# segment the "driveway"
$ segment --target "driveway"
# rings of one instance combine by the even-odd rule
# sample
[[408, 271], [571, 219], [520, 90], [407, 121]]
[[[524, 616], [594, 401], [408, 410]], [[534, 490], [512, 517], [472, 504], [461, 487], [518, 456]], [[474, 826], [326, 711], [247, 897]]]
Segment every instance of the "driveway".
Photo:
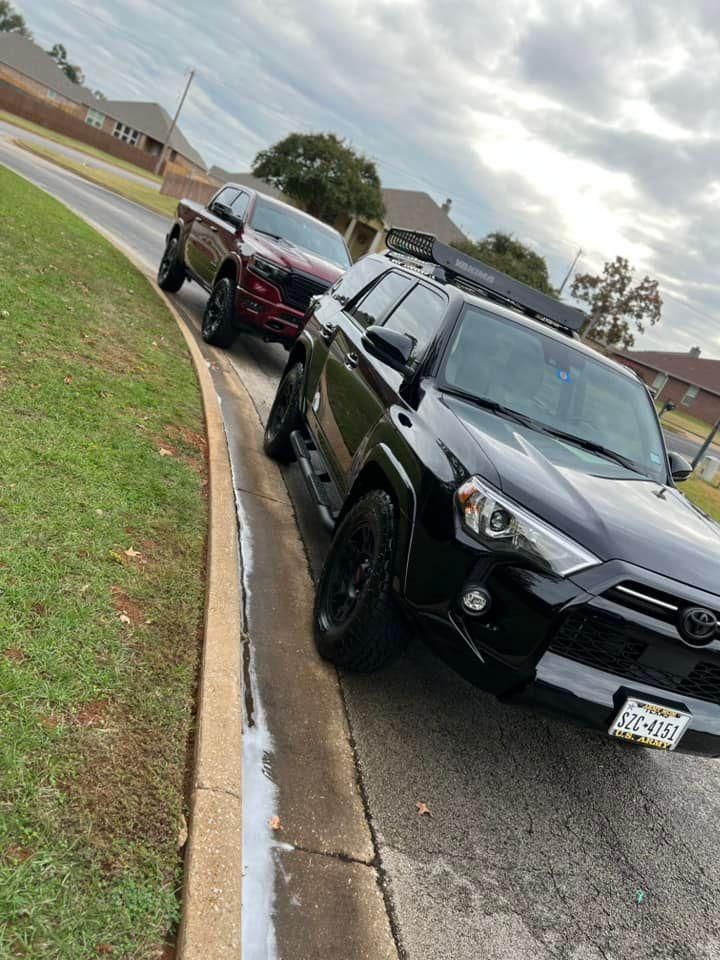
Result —
[[[720, 817], [720, 765], [713, 761], [626, 749], [605, 739], [503, 705], [470, 687], [416, 643], [393, 668], [369, 677], [342, 675], [338, 683], [357, 763], [361, 801], [372, 829], [379, 878], [401, 958], [409, 960], [598, 960], [709, 960], [720, 957], [720, 913], [717, 908], [720, 871], [716, 825]], [[116, 235], [148, 265], [159, 260], [166, 224], [163, 219], [0, 144], [0, 161], [25, 174]], [[281, 719], [286, 690], [295, 693], [292, 675], [273, 666], [271, 629], [264, 637], [264, 651], [250, 650], [253, 686], [263, 706], [268, 740], [256, 761], [277, 774], [285, 762]], [[265, 419], [286, 354], [281, 348], [241, 337], [227, 359], [252, 396], [258, 416]], [[284, 612], [282, 588], [273, 583], [274, 564], [284, 545], [256, 529], [247, 581], [251, 621], [271, 605]], [[328, 543], [293, 465], [284, 474], [311, 571], [317, 572]], [[196, 330], [204, 298], [194, 284], [188, 284], [174, 300]], [[298, 788], [297, 803], [306, 803], [308, 817], [314, 817], [325, 776], [329, 785], [334, 771], [328, 767], [318, 783]], [[312, 685], [307, 684], [296, 723], [325, 709]], [[259, 944], [246, 944], [246, 958], [273, 958], [273, 936]], [[321, 912], [326, 905], [319, 894], [296, 909]], [[297, 657], [310, 657], [308, 636], [297, 636]], [[434, 816], [418, 818], [415, 802], [425, 801]], [[347, 960], [341, 953], [305, 953], [292, 960], [323, 956]], [[261, 464], [255, 451], [245, 451], [246, 461]], [[275, 912], [283, 910], [281, 883]], [[375, 958], [371, 947], [359, 957]], [[329, 918], [339, 928], [346, 919]]]

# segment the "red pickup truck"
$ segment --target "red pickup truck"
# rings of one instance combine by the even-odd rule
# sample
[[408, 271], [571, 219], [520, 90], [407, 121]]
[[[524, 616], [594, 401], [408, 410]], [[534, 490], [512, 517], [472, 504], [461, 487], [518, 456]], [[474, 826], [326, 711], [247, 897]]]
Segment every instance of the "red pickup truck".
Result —
[[189, 277], [210, 292], [202, 323], [202, 336], [208, 342], [219, 347], [229, 347], [239, 332], [252, 332], [267, 341], [282, 343], [289, 348], [299, 334], [311, 297], [325, 292], [352, 263], [342, 236], [337, 231], [318, 220], [280, 201], [240, 185], [227, 184], [214, 195], [206, 206], [184, 199], [178, 205], [176, 219], [166, 237], [166, 246], [158, 271], [158, 286], [167, 291], [176, 292]]

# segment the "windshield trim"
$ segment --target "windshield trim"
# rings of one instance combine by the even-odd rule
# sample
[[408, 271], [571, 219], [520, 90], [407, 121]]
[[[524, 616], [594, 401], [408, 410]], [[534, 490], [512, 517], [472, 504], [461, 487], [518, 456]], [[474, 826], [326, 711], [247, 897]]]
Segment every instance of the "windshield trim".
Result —
[[[436, 386], [441, 392], [451, 394], [468, 403], [484, 399], [455, 386], [446, 379], [445, 372], [452, 348], [465, 316], [469, 309], [478, 310], [498, 320], [513, 324], [518, 328], [528, 330], [551, 341], [558, 340], [587, 360], [605, 366], [601, 359], [597, 359], [584, 350], [577, 348], [573, 340], [565, 335], [552, 336], [553, 328], [544, 329], [542, 323], [538, 320], [537, 325], [523, 322], [523, 318], [516, 319], [508, 316], [503, 312], [494, 311], [491, 305], [473, 303], [464, 300], [451, 325], [444, 342], [442, 352], [437, 365], [435, 377]], [[629, 463], [637, 464], [637, 474], [654, 482], [674, 487], [669, 462], [665, 436], [649, 392], [641, 380], [634, 381], [629, 377], [630, 382], [635, 382], [641, 388], [649, 408], [659, 436], [663, 459], [659, 466], [665, 474], [661, 480], [647, 471], [651, 468], [627, 457], [623, 458]], [[552, 426], [537, 420], [538, 427], [528, 427], [551, 436]], [[555, 437], [558, 442], [571, 443], [570, 440]], [[622, 378], [621, 371], [612, 371]], [[487, 396], [486, 400], [493, 402], [493, 398]], [[631, 471], [633, 467], [623, 467]], [[535, 420], [528, 416], [527, 420]], [[525, 415], [518, 411], [519, 416]]]
[[[339, 232], [315, 219], [280, 202], [258, 195], [253, 206], [252, 211], [248, 219], [248, 225], [259, 233], [284, 242], [345, 271], [352, 266], [352, 260], [347, 245]], [[325, 233], [339, 244], [339, 248], [345, 253], [346, 262], [342, 263], [338, 260], [329, 258], [303, 245], [283, 236], [278, 236], [255, 225], [255, 218], [258, 210], [263, 208], [267, 209], [278, 210], [284, 215], [299, 222], [308, 221], [319, 234]]]

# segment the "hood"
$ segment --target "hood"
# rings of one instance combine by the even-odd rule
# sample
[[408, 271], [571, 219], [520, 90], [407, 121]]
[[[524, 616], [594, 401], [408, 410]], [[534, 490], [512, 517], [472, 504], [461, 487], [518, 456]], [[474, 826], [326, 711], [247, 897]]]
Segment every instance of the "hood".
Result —
[[470, 472], [480, 472], [489, 459], [498, 474], [494, 477], [484, 474], [511, 498], [565, 533], [603, 560], [622, 560], [713, 593], [720, 593], [720, 526], [691, 504], [678, 490], [639, 475], [597, 455], [447, 395], [444, 401], [479, 447], [477, 464], [464, 463]]
[[[296, 245], [284, 240], [274, 240], [270, 237], [252, 230], [252, 244], [258, 254], [289, 270], [298, 271], [308, 274], [325, 281], [330, 285], [344, 272], [342, 268]], [[248, 233], [252, 228], [246, 228]]]

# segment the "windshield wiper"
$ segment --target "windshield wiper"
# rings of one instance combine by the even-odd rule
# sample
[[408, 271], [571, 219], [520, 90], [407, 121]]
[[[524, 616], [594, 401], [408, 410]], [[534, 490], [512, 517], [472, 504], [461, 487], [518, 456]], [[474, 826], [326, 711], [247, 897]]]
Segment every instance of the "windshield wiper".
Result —
[[531, 417], [513, 409], [505, 406], [496, 401], [486, 397], [480, 397], [455, 387], [450, 388], [444, 387], [445, 391], [455, 395], [467, 402], [483, 408], [533, 429], [540, 430], [544, 430], [544, 425]]
[[278, 235], [266, 230], [260, 228], [254, 227], [253, 229], [257, 232], [270, 237], [276, 240], [281, 240], [282, 238]]
[[638, 473], [644, 473], [639, 464], [632, 460], [613, 450], [591, 440], [568, 433], [543, 424], [541, 427], [543, 431], [557, 438], [604, 457], [617, 463], [626, 468]]

